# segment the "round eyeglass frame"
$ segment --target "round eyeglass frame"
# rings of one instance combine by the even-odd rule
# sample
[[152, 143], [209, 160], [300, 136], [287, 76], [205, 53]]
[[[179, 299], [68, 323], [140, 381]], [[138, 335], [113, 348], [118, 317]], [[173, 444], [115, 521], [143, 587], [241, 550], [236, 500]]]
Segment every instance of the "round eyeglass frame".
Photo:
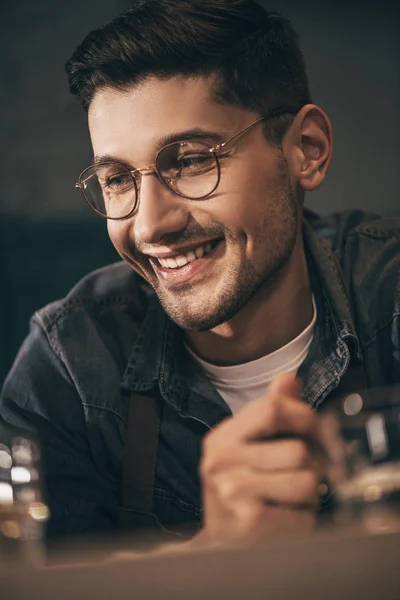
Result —
[[[202, 196], [190, 197], [178, 191], [172, 184], [168, 183], [168, 179], [162, 174], [158, 166], [158, 159], [160, 154], [169, 148], [180, 143], [179, 141], [169, 143], [161, 148], [157, 153], [155, 159], [155, 163], [149, 167], [141, 169], [131, 169], [125, 164], [116, 160], [104, 161], [91, 165], [82, 171], [76, 184], [75, 187], [79, 188], [83, 197], [92, 210], [104, 218], [114, 220], [123, 220], [129, 218], [134, 213], [137, 208], [139, 200], [139, 193], [137, 181], [137, 175], [152, 172], [156, 172], [161, 183], [176, 195], [186, 199], [195, 201], [202, 200], [210, 196], [217, 188], [220, 182], [221, 176], [221, 172], [220, 163], [216, 152], [216, 148], [210, 148], [208, 144], [195, 140], [199, 145], [203, 145], [214, 157], [217, 170], [217, 178], [214, 187], [208, 192]], [[110, 163], [114, 165], [120, 165], [125, 171], [129, 173], [132, 179], [135, 191], [135, 201], [133, 207], [127, 215], [120, 217], [114, 217], [106, 215], [96, 208], [87, 197], [83, 189], [84, 176], [89, 170], [102, 165]]]
[[[221, 178], [221, 169], [218, 155], [227, 145], [236, 140], [251, 130], [258, 124], [279, 116], [286, 114], [297, 114], [297, 110], [280, 108], [270, 112], [267, 116], [260, 117], [242, 130], [232, 136], [224, 142], [210, 148], [208, 144], [202, 141], [196, 140], [197, 143], [204, 145], [213, 156], [217, 167], [217, 180], [215, 185], [212, 190], [202, 196], [194, 198], [181, 193], [175, 189], [161, 173], [157, 163], [160, 154], [169, 148], [175, 145], [190, 140], [174, 141], [164, 146], [157, 151], [155, 158], [154, 163], [148, 167], [140, 169], [131, 169], [125, 164], [116, 160], [104, 161], [90, 165], [81, 172], [75, 187], [79, 189], [85, 201], [94, 212], [105, 219], [118, 221], [127, 219], [131, 217], [137, 209], [139, 202], [139, 192], [137, 182], [137, 175], [142, 175], [146, 173], [156, 172], [159, 179], [162, 184], [176, 195], [186, 199], [196, 201], [203, 200], [211, 195], [218, 188]], [[87, 197], [83, 189], [84, 176], [89, 170], [102, 164], [110, 164], [121, 165], [130, 175], [134, 184], [135, 194], [135, 201], [133, 207], [128, 214], [120, 217], [114, 217], [106, 215], [95, 207]]]

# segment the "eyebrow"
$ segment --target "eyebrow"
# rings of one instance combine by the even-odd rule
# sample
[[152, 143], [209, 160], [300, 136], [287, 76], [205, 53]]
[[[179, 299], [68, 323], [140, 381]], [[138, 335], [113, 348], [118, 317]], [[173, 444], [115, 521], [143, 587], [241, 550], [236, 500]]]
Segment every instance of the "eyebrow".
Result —
[[[223, 142], [227, 137], [213, 131], [209, 131], [198, 128], [167, 135], [160, 138], [157, 143], [155, 149], [155, 153], [156, 153], [165, 146], [173, 142], [197, 140], [202, 141], [209, 140], [216, 144]], [[119, 162], [129, 167], [133, 167], [125, 161], [113, 155], [106, 154], [104, 155], [100, 155], [94, 156], [93, 163], [98, 164], [104, 162]]]

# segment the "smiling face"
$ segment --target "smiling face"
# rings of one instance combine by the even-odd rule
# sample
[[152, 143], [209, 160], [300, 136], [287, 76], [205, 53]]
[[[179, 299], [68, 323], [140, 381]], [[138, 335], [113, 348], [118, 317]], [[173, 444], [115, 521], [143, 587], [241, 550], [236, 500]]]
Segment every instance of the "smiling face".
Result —
[[[127, 220], [108, 220], [109, 235], [120, 256], [144, 277], [155, 290], [164, 309], [180, 327], [194, 331], [207, 331], [233, 318], [251, 299], [256, 300], [262, 289], [272, 284], [289, 261], [297, 240], [299, 206], [293, 190], [294, 186], [285, 159], [265, 140], [262, 123], [238, 140], [230, 152], [224, 153], [220, 160], [221, 178], [218, 188], [204, 200], [189, 200], [177, 195], [162, 183], [155, 172], [147, 171], [141, 176], [138, 208]], [[202, 78], [173, 78], [166, 80], [151, 78], [125, 92], [108, 89], [97, 91], [89, 110], [89, 127], [95, 156], [112, 157], [134, 168], [143, 169], [154, 164], [157, 151], [171, 139], [186, 139], [188, 131], [193, 131], [212, 147], [226, 140], [258, 119], [259, 115], [241, 108], [216, 103], [211, 94], [212, 81]]]

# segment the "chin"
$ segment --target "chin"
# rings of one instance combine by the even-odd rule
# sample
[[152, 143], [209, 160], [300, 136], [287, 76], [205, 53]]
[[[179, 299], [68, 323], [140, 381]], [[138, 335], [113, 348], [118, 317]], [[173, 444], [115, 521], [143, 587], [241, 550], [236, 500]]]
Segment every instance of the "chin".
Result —
[[208, 331], [219, 324], [218, 319], [215, 314], [200, 314], [196, 311], [182, 310], [182, 307], [173, 307], [161, 301], [164, 310], [171, 320], [182, 329], [194, 332], [201, 332]]
[[204, 305], [198, 307], [182, 306], [182, 302], [180, 305], [172, 305], [161, 298], [159, 298], [164, 310], [172, 321], [181, 328], [187, 331], [196, 332], [204, 332], [209, 331], [226, 322], [233, 318], [243, 307], [243, 302], [232, 300], [229, 302], [218, 303], [213, 309], [208, 305], [207, 314], [204, 310]]

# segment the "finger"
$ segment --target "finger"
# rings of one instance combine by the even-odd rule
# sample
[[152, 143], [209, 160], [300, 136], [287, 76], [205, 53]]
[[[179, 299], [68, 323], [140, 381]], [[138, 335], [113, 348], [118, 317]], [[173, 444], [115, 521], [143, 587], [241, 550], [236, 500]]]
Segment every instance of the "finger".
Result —
[[268, 390], [268, 394], [274, 394], [294, 397], [299, 398], [301, 397], [301, 384], [299, 380], [294, 373], [284, 373], [277, 376], [273, 379], [269, 385]]
[[253, 502], [255, 498], [267, 504], [300, 507], [317, 509], [319, 505], [318, 487], [320, 482], [316, 474], [313, 470], [262, 473], [241, 467], [219, 473], [205, 482], [206, 492], [212, 494], [228, 507], [243, 500]]
[[319, 442], [319, 422], [317, 414], [306, 404], [298, 399], [290, 397], [267, 394], [268, 395], [253, 402], [233, 417], [222, 422], [210, 435], [205, 438], [205, 443], [217, 448], [241, 442], [255, 441], [285, 435], [303, 437]]
[[238, 466], [248, 467], [255, 470], [266, 471], [294, 470], [299, 469], [309, 468], [318, 463], [318, 461], [314, 455], [310, 446], [305, 440], [298, 438], [284, 439], [256, 442], [249, 444], [241, 444], [234, 447], [228, 447], [223, 449], [218, 453], [214, 453], [204, 457], [201, 464], [201, 472], [203, 477], [207, 477], [211, 476], [215, 473]]

